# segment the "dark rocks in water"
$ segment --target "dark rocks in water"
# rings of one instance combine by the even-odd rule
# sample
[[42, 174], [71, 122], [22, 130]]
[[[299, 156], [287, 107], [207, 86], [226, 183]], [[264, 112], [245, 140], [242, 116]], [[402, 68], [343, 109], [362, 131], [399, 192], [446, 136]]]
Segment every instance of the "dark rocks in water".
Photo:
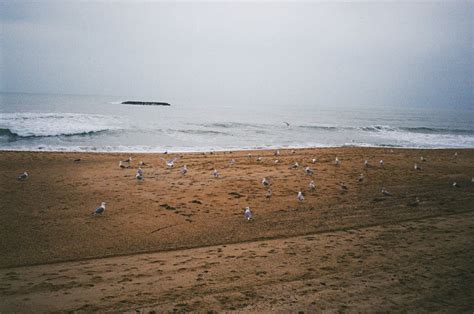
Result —
[[123, 104], [134, 105], [144, 105], [161, 106], [170, 106], [170, 104], [165, 102], [153, 102], [135, 101], [125, 101], [121, 103]]

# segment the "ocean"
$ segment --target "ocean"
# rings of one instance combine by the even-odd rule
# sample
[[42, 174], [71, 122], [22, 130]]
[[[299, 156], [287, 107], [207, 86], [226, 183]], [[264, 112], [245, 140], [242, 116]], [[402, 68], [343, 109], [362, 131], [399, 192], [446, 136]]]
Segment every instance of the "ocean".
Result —
[[285, 105], [259, 104], [232, 105], [228, 104], [211, 105], [205, 104], [171, 103], [171, 107], [124, 105], [120, 102], [127, 100], [168, 101], [165, 99], [126, 99], [122, 97], [0, 93], [0, 150], [43, 151], [155, 152], [173, 152], [276, 148], [364, 146], [375, 147], [440, 148], [474, 148], [474, 109], [441, 109], [375, 106], [334, 106], [316, 104], [310, 105], [289, 104]]

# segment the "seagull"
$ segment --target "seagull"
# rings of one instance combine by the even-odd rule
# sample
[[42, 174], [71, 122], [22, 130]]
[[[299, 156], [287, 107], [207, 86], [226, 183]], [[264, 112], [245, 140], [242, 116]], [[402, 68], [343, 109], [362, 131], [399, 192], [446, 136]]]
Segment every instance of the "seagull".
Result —
[[414, 170], [422, 170], [422, 168], [415, 163], [414, 166]]
[[248, 158], [251, 158], [252, 156], [252, 154], [250, 153], [248, 153]]
[[147, 164], [145, 162], [141, 161], [140, 160], [139, 166], [147, 166]]
[[453, 156], [455, 158], [459, 157], [458, 156], [458, 154], [456, 151]]
[[231, 159], [229, 163], [230, 165], [234, 165], [236, 163], [235, 159]]
[[313, 170], [311, 168], [307, 167], [305, 169], [305, 173], [308, 175], [313, 175]]
[[272, 193], [271, 189], [268, 189], [266, 196], [266, 198], [271, 198], [272, 197]]
[[295, 150], [292, 150], [291, 153], [294, 154], [296, 153]]
[[311, 190], [315, 190], [316, 188], [316, 186], [313, 180], [311, 180], [309, 184], [309, 189]]
[[425, 162], [426, 160], [422, 155], [420, 158], [420, 161]]
[[453, 182], [453, 187], [460, 188], [460, 186], [457, 182]]
[[285, 124], [287, 125], [285, 126], [290, 126], [290, 124], [288, 122], [284, 121], [282, 122]]
[[299, 167], [299, 166], [298, 162], [296, 162], [289, 168], [295, 169]]
[[173, 168], [174, 166], [174, 162], [180, 158], [178, 157], [176, 157], [172, 159], [168, 160], [167, 160], [162, 157], [160, 157], [161, 160], [162, 158], [163, 162], [164, 160], [168, 168]]
[[362, 182], [364, 179], [364, 175], [361, 173], [357, 178], [357, 180], [358, 182]]
[[135, 177], [137, 181], [144, 181], [144, 177], [142, 171], [141, 173], [140, 168], [137, 172]]
[[265, 178], [262, 179], [262, 184], [264, 187], [268, 187], [270, 186], [270, 182]]
[[127, 164], [128, 165], [124, 164], [127, 162], [121, 161], [119, 161], [119, 167], [123, 169], [128, 168], [129, 168], [131, 167]]
[[256, 160], [258, 162], [262, 161], [262, 157], [259, 156]]
[[387, 196], [391, 196], [393, 195], [389, 192], [388, 192], [383, 186], [381, 191], [383, 195]]
[[187, 167], [185, 164], [181, 169], [180, 171], [182, 175], [185, 175], [188, 171]]
[[381, 168], [385, 167], [384, 166], [384, 162], [385, 161], [381, 160], [379, 162]]
[[23, 174], [19, 175], [17, 179], [21, 181], [23, 181], [27, 180], [29, 176], [26, 170]]
[[244, 215], [245, 219], [250, 220], [251, 220], [253, 215], [251, 211], [250, 207], [246, 207], [244, 213]]
[[335, 159], [334, 165], [335, 164], [337, 166], [339, 166], [341, 162], [338, 158], [337, 156]]
[[143, 175], [143, 170], [139, 167], [137, 171], [137, 174]]
[[369, 164], [368, 160], [365, 160], [364, 163], [365, 168], [369, 168]]
[[315, 159], [317, 158], [313, 158], [312, 161], [313, 164], [315, 164], [317, 160]]
[[298, 202], [299, 201], [301, 202], [304, 201], [304, 197], [301, 191], [299, 191], [297, 195]]
[[92, 214], [93, 216], [98, 215], [99, 215], [103, 214], [106, 208], [106, 202], [102, 202], [100, 206], [101, 207], [96, 208]]
[[341, 190], [343, 191], [347, 191], [348, 189], [348, 188], [344, 182], [341, 182], [340, 185]]
[[220, 174], [219, 173], [215, 168], [213, 171], [213, 175], [215, 178], [219, 178]]
[[278, 150], [277, 150], [274, 152], [274, 156], [279, 156], [280, 155], [280, 151]]
[[274, 159], [274, 164], [278, 164], [279, 162], [279, 160], [277, 158], [275, 161]]
[[122, 162], [126, 163], [130, 163], [132, 161], [132, 157], [130, 156], [129, 155], [128, 159], [127, 159]]

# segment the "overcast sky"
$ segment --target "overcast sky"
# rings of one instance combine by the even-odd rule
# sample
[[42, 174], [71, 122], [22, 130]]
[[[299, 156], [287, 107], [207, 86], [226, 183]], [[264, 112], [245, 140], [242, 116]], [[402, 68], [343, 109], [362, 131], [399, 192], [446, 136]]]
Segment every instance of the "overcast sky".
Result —
[[0, 63], [0, 91], [131, 96], [146, 99], [192, 103], [233, 104], [250, 103], [258, 105], [299, 103], [303, 104], [358, 105], [458, 106], [473, 107], [474, 2], [405, 2], [379, 3], [352, 2], [338, 3], [316, 2], [295, 3], [285, 2], [181, 2], [177, 3], [157, 2], [138, 3], [134, 2], [24, 2], [0, 0], [1, 40]]

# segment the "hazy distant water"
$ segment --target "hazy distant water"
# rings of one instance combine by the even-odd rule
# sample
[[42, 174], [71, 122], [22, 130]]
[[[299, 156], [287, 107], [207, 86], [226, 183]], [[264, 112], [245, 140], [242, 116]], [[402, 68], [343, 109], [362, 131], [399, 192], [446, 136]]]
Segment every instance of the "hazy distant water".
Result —
[[[400, 108], [355, 107], [337, 108], [316, 104], [308, 106], [293, 104], [278, 106], [270, 104], [247, 104], [243, 106], [195, 104], [174, 104], [170, 107], [140, 106], [121, 105], [121, 97], [17, 94], [0, 94], [0, 150], [120, 151], [192, 151], [257, 148], [294, 147], [361, 146], [412, 147], [434, 148], [439, 147], [474, 147], [474, 110], [444, 110]], [[167, 99], [144, 99], [148, 100], [165, 101]], [[289, 127], [282, 122], [290, 123]]]

